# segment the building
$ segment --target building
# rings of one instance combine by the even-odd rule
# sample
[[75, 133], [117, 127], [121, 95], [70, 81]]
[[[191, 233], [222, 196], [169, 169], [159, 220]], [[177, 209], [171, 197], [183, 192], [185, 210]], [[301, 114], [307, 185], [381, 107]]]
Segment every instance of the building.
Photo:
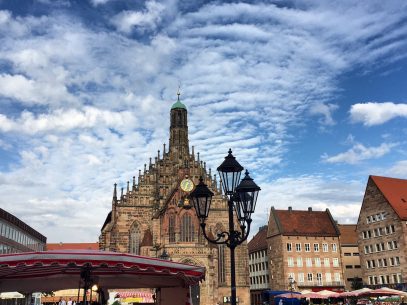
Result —
[[46, 244], [46, 249], [49, 250], [99, 250], [99, 244], [98, 242], [92, 243], [65, 243], [59, 242], [61, 243], [50, 243]]
[[41, 234], [15, 216], [0, 208], [0, 254], [16, 253], [20, 252], [39, 251], [44, 251], [46, 242], [46, 237]]
[[407, 232], [407, 180], [376, 176], [369, 176], [357, 225], [357, 231], [359, 238], [359, 248], [362, 270], [364, 284], [370, 287], [383, 286], [406, 290], [407, 272], [406, 252]]
[[[201, 176], [214, 194], [207, 224], [208, 235], [214, 237], [217, 233], [228, 230], [228, 212], [226, 196], [222, 195], [221, 188], [212, 172], [200, 158], [199, 153], [195, 154], [193, 145], [191, 151], [189, 146], [187, 112], [186, 106], [180, 102], [178, 95], [178, 100], [172, 107], [170, 113], [170, 135], [168, 151], [164, 143], [162, 152], [158, 151], [156, 156], [151, 158], [148, 164], [144, 164], [144, 169], [138, 173], [138, 177], [133, 177], [132, 185], [129, 181], [125, 189], [121, 188], [121, 193], [118, 197], [115, 183], [113, 194], [112, 207], [102, 227], [99, 241], [101, 250], [127, 252], [155, 257], [166, 254], [174, 261], [188, 263], [206, 267], [207, 272], [205, 281], [199, 286], [192, 288], [191, 296], [194, 304], [210, 305], [223, 302], [224, 298], [230, 297], [230, 260], [229, 249], [224, 245], [218, 245], [208, 244], [201, 231], [196, 214], [189, 201], [188, 196]], [[248, 305], [250, 297], [249, 293], [248, 258], [247, 242], [236, 248], [236, 276], [237, 296], [241, 305]]]
[[362, 272], [360, 262], [359, 250], [358, 245], [358, 236], [356, 230], [356, 224], [339, 224], [338, 227], [340, 231], [340, 245], [342, 257], [342, 262], [344, 278], [345, 287], [347, 291], [354, 290], [353, 287], [358, 287], [362, 288]]
[[269, 262], [270, 282], [271, 289], [276, 290], [286, 290], [291, 287], [289, 278], [295, 281], [293, 289], [300, 290], [309, 289], [315, 291], [324, 290], [343, 291], [344, 287], [342, 265], [341, 266], [340, 232], [328, 209], [325, 211], [314, 211], [310, 208], [306, 211], [298, 210], [294, 210], [290, 207], [286, 210], [277, 210], [272, 207], [270, 212], [267, 236], [267, 241]]
[[248, 244], [249, 258], [249, 267], [250, 289], [250, 293], [251, 305], [261, 305], [261, 295], [263, 291], [269, 289], [269, 274], [268, 267], [267, 244], [267, 226], [263, 226], [259, 228], [258, 233], [252, 238]]

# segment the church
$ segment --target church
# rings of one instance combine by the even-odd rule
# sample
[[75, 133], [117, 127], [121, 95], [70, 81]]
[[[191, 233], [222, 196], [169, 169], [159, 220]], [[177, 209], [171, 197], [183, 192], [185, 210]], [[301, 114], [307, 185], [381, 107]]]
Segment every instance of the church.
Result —
[[[164, 143], [162, 153], [158, 150], [157, 155], [144, 165], [144, 171], [139, 171], [137, 179], [133, 177], [131, 186], [128, 180], [126, 191], [122, 188], [119, 196], [115, 183], [113, 194], [112, 207], [102, 227], [99, 239], [100, 250], [133, 253], [139, 255], [154, 257], [167, 257], [173, 261], [206, 267], [205, 281], [191, 289], [191, 297], [194, 305], [208, 305], [223, 304], [230, 296], [230, 250], [224, 245], [215, 245], [207, 242], [200, 230], [199, 221], [188, 197], [201, 176], [214, 194], [207, 224], [208, 235], [214, 237], [217, 233], [228, 230], [228, 213], [227, 198], [222, 192], [221, 181], [217, 181], [216, 174], [212, 175], [211, 169], [207, 170], [206, 165], [194, 151], [194, 145], [190, 151], [188, 136], [188, 128], [187, 107], [181, 102], [178, 93], [178, 100], [172, 105], [170, 113], [170, 135], [168, 151]], [[236, 277], [237, 297], [240, 305], [250, 305], [247, 243], [245, 242], [236, 248]]]

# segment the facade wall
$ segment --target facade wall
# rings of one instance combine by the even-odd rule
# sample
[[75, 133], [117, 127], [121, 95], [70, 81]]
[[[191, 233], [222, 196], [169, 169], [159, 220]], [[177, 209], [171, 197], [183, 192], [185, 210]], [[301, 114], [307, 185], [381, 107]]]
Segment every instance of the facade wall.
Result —
[[346, 290], [352, 290], [352, 282], [358, 279], [362, 279], [362, 271], [360, 261], [359, 249], [357, 245], [341, 245], [342, 257], [342, 262], [344, 277], [345, 286]]
[[[278, 260], [278, 264], [274, 263], [277, 268], [281, 270], [280, 272], [274, 268], [275, 272], [273, 273], [275, 286], [272, 288], [276, 290], [285, 290], [290, 287], [289, 280], [290, 276], [295, 282], [295, 288], [300, 290], [305, 289], [320, 290], [328, 288], [335, 290], [342, 290], [344, 286], [339, 237], [297, 236], [282, 236], [280, 240], [281, 244], [277, 249], [282, 252]], [[269, 258], [274, 261], [273, 257]]]
[[368, 286], [393, 286], [400, 289], [406, 281], [407, 264], [406, 261], [406, 223], [400, 219], [386, 199], [371, 179], [369, 179], [367, 186], [360, 213], [357, 228], [359, 239], [359, 250], [364, 284]]
[[261, 292], [265, 290], [269, 289], [270, 281], [269, 275], [268, 264], [267, 248], [256, 251], [249, 253], [249, 265], [250, 287], [251, 301], [251, 305], [261, 305]]
[[15, 253], [21, 252], [36, 251], [41, 251], [45, 250], [46, 237], [42, 235], [23, 222], [13, 215], [1, 209], [0, 210], [0, 254]]
[[[132, 252], [136, 249], [137, 254], [156, 257], [163, 253], [164, 249], [173, 261], [199, 265], [206, 267], [206, 279], [200, 286], [200, 292], [197, 300], [203, 305], [209, 305], [223, 302], [223, 298], [230, 296], [230, 253], [228, 247], [209, 244], [203, 236], [195, 211], [188, 199], [188, 192], [184, 192], [180, 187], [180, 182], [185, 178], [191, 179], [196, 186], [201, 175], [205, 182], [214, 194], [206, 228], [209, 235], [215, 236], [219, 233], [228, 229], [228, 217], [227, 198], [221, 193], [221, 187], [205, 164], [200, 158], [199, 153], [195, 155], [194, 148], [189, 152], [187, 117], [185, 109], [171, 109], [170, 146], [167, 152], [165, 145], [162, 152], [158, 151], [157, 156], [150, 159], [149, 165], [144, 165], [144, 171], [140, 171], [137, 180], [134, 176], [131, 188], [128, 181], [126, 190], [119, 196], [114, 192], [112, 203], [112, 210], [104, 225], [99, 239], [100, 249], [109, 251]], [[247, 242], [235, 248], [237, 296], [241, 305], [248, 305], [250, 300], [249, 283]], [[134, 240], [138, 240], [137, 247], [134, 247]]]

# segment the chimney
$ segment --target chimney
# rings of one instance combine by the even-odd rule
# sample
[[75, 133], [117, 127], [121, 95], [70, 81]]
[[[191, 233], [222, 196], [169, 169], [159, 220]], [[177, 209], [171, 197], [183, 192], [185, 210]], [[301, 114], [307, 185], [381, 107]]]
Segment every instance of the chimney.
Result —
[[308, 207], [308, 212], [312, 212], [312, 207]]
[[292, 211], [292, 207], [290, 205], [288, 208], [289, 213], [290, 212]]

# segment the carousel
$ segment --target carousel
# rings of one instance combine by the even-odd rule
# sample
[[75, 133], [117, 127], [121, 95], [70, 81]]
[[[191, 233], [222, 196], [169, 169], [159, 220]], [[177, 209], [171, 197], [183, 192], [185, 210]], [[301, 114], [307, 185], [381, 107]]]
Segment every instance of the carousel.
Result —
[[154, 303], [161, 305], [190, 304], [189, 287], [197, 284], [205, 278], [205, 267], [195, 266], [147, 257], [139, 256], [123, 253], [96, 251], [75, 251], [56, 251], [34, 252], [0, 255], [0, 292], [18, 291], [23, 294], [27, 294], [35, 292], [48, 292], [66, 289], [76, 289], [83, 292], [82, 296], [77, 295], [82, 305], [90, 304], [89, 293], [93, 293], [91, 287], [97, 287], [98, 303], [107, 304], [108, 290], [115, 289], [148, 288], [154, 288]]

